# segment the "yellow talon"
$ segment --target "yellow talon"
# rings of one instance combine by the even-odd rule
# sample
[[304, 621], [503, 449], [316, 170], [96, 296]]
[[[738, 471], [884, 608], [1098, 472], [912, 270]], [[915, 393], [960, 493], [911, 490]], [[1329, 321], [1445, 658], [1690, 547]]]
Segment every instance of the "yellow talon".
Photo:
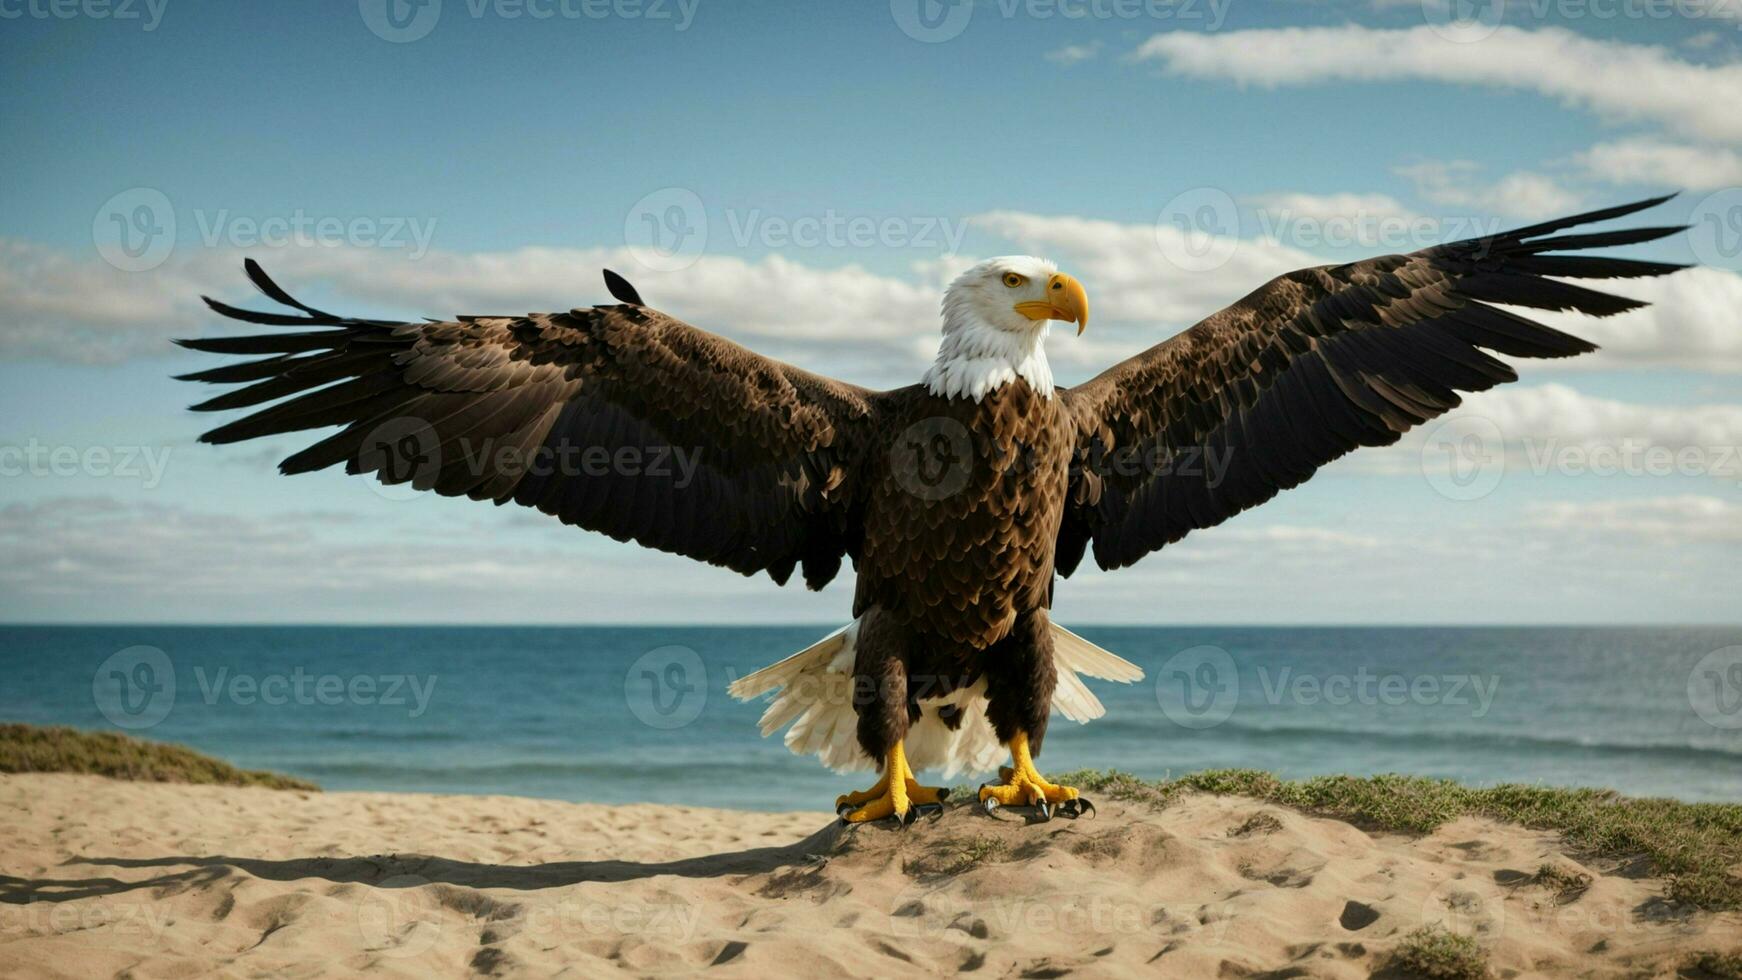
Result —
[[837, 811], [842, 806], [858, 807], [886, 794], [889, 780], [889, 769], [886, 767], [883, 775], [873, 787], [863, 791], [851, 792], [837, 797], [836, 804]]
[[945, 791], [936, 788], [923, 786], [916, 782], [906, 760], [903, 745], [898, 740], [885, 758], [884, 774], [874, 786], [865, 791], [846, 794], [837, 798], [837, 809], [849, 806], [856, 808], [842, 816], [847, 823], [858, 823], [890, 817], [905, 819], [911, 806], [918, 804], [941, 804]]
[[1058, 804], [1079, 799], [1078, 790], [1073, 787], [1055, 784], [1048, 781], [1035, 769], [1030, 753], [1027, 734], [1019, 731], [1009, 744], [1014, 766], [1000, 768], [1001, 784], [982, 786], [979, 793], [980, 801], [993, 800], [1000, 805], [1023, 805]]
[[942, 804], [948, 792], [946, 788], [922, 786], [910, 777], [906, 781], [906, 792], [910, 801], [915, 804]]

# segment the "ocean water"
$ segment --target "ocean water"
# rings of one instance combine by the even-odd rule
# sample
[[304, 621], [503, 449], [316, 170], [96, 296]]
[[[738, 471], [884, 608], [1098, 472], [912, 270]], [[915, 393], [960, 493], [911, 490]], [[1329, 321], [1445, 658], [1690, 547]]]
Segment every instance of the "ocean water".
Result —
[[[724, 693], [727, 682], [814, 641], [824, 627], [714, 628], [288, 627], [0, 627], [0, 719], [118, 731], [190, 745], [244, 766], [309, 777], [329, 789], [509, 794], [604, 802], [650, 801], [761, 809], [826, 808], [836, 794], [870, 781], [866, 774], [836, 775], [756, 734], [760, 704], [738, 704]], [[1211, 767], [1253, 767], [1290, 777], [1395, 772], [1452, 778], [1478, 786], [1502, 782], [1610, 787], [1628, 794], [1742, 801], [1742, 628], [1084, 628], [1078, 632], [1146, 668], [1147, 680], [1131, 687], [1091, 681], [1109, 714], [1084, 727], [1055, 716], [1041, 761], [1043, 770], [1110, 766], [1153, 778]]]

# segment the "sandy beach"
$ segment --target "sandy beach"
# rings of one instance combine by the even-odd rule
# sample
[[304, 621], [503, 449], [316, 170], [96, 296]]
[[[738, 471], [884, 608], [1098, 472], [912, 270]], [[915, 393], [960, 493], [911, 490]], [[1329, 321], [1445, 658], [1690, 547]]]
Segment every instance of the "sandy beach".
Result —
[[[839, 828], [826, 812], [769, 814], [703, 808], [578, 804], [505, 797], [313, 792], [124, 782], [86, 775], [0, 775], [0, 973], [49, 977], [243, 975], [677, 974], [837, 976], [970, 971], [983, 976], [1397, 976], [1391, 953], [1407, 934], [1434, 921], [1479, 940], [1495, 975], [1675, 976], [1690, 952], [1742, 945], [1742, 913], [1691, 913], [1663, 902], [1661, 882], [1622, 862], [1579, 861], [1551, 834], [1465, 817], [1421, 838], [1376, 833], [1242, 798], [1194, 794], [1164, 809], [1107, 801], [1094, 819], [1027, 825], [1013, 813], [994, 820], [961, 808], [907, 830]], [[1545, 863], [1569, 872], [1557, 887], [1535, 877]]]

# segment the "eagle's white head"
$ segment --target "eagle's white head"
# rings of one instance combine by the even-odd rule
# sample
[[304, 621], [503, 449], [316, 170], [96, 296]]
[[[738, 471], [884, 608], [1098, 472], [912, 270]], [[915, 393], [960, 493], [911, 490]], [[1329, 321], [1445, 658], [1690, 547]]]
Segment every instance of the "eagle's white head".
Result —
[[1053, 378], [1043, 350], [1050, 320], [1077, 323], [1079, 335], [1087, 324], [1089, 309], [1085, 290], [1073, 276], [1059, 272], [1052, 262], [1032, 256], [1006, 256], [985, 260], [960, 275], [946, 290], [942, 304], [943, 338], [936, 360], [923, 379], [931, 393], [943, 397], [968, 397], [978, 401], [989, 392], [1020, 377], [1044, 397], [1052, 397]]

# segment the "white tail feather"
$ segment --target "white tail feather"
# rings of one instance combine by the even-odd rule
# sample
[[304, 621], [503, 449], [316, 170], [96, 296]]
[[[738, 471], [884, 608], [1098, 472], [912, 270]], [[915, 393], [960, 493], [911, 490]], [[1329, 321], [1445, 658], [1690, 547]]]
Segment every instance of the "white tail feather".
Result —
[[1053, 634], [1055, 662], [1079, 674], [1120, 683], [1133, 683], [1142, 679], [1144, 675], [1141, 668], [1084, 639], [1071, 631], [1055, 623], [1052, 627]]
[[[790, 724], [783, 742], [797, 755], [816, 755], [828, 767], [839, 772], [875, 769], [875, 762], [864, 754], [857, 742], [857, 716], [852, 707], [852, 681], [858, 625], [855, 621], [803, 650], [730, 684], [729, 693], [742, 701], [776, 691], [758, 726], [765, 737]], [[921, 699], [921, 718], [910, 727], [905, 745], [907, 760], [915, 770], [941, 770], [945, 778], [995, 770], [1006, 756], [986, 718], [985, 682], [981, 680], [944, 698]], [[1142, 680], [1143, 670], [1058, 625], [1053, 625], [1054, 660], [1058, 675], [1052, 707], [1066, 718], [1083, 724], [1105, 714], [1105, 707], [1077, 675], [1125, 683]], [[941, 721], [938, 709], [953, 703], [962, 713], [962, 721], [953, 731]]]

